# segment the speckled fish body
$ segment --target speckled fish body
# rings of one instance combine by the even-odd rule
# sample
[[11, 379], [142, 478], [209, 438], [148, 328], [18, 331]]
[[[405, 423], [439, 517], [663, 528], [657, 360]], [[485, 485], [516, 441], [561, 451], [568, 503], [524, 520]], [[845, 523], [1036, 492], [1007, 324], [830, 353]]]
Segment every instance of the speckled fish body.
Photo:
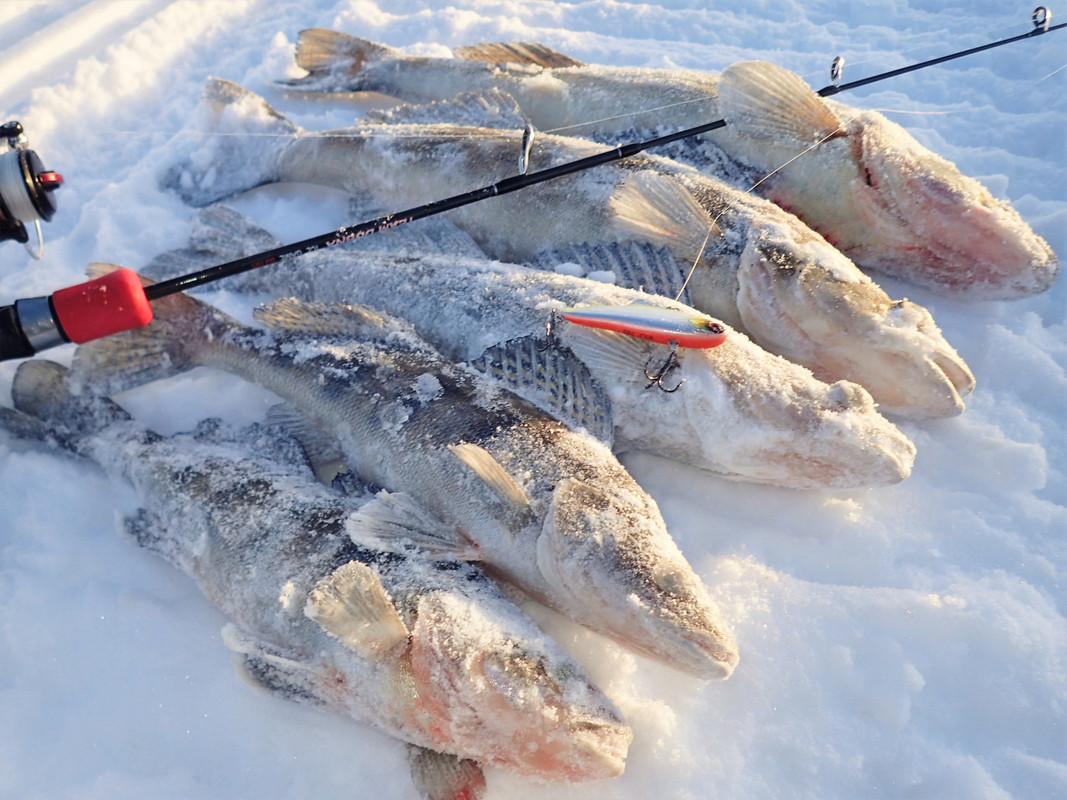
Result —
[[[850, 261], [797, 218], [764, 199], [740, 192], [713, 178], [665, 159], [644, 155], [556, 179], [516, 192], [455, 209], [447, 215], [493, 257], [519, 262], [551, 257], [573, 245], [609, 245], [633, 241], [668, 247], [677, 260], [674, 284], [687, 280], [692, 306], [749, 334], [760, 346], [810, 368], [820, 378], [831, 382], [846, 379], [863, 385], [885, 410], [918, 418], [957, 415], [975, 381], [963, 360], [944, 339], [926, 308], [906, 301], [894, 301]], [[290, 181], [327, 185], [399, 210], [492, 184], [514, 173], [521, 132], [443, 124], [372, 123], [348, 130], [308, 135], [272, 109], [261, 99], [230, 82], [210, 81], [196, 127], [226, 135], [198, 137], [163, 178], [191, 203], [199, 206], [272, 181]], [[603, 146], [569, 137], [541, 135], [533, 140], [530, 169], [548, 167], [602, 151]], [[644, 287], [666, 295], [665, 286]]]
[[[703, 135], [704, 148], [681, 149], [677, 155], [693, 154], [695, 162], [723, 177], [739, 173], [730, 161], [745, 164], [763, 178], [754, 190], [800, 216], [858, 264], [947, 293], [977, 299], [1009, 299], [1047, 290], [1058, 274], [1058, 258], [1009, 204], [993, 197], [987, 188], [920, 144], [911, 134], [879, 113], [818, 97], [800, 77], [767, 62], [742, 62], [728, 67], [721, 75], [682, 69], [641, 69], [586, 65], [537, 44], [488, 44], [455, 49], [456, 58], [410, 57], [398, 50], [336, 32], [313, 29], [300, 34], [296, 62], [310, 73], [295, 85], [336, 90], [376, 90], [414, 103], [446, 100], [461, 92], [501, 89], [514, 97], [526, 118], [540, 130], [562, 132], [615, 144], [634, 132], [668, 133], [724, 118], [728, 126]], [[730, 158], [708, 157], [708, 142]], [[745, 188], [755, 182], [742, 172]]]
[[[682, 390], [669, 394], [649, 387], [644, 367], [661, 367], [671, 353], [667, 346], [558, 321], [553, 331], [560, 350], [547, 347], [544, 338], [552, 310], [570, 306], [625, 306], [635, 303], [692, 314], [692, 308], [665, 298], [569, 274], [544, 272], [485, 259], [471, 241], [447, 223], [426, 220], [362, 240], [358, 250], [332, 248], [226, 280], [225, 287], [279, 296], [294, 295], [313, 301], [358, 303], [406, 318], [445, 358], [481, 367], [496, 376], [526, 375], [516, 362], [538, 363], [537, 373], [548, 372], [556, 396], [568, 382], [547, 363], [557, 352], [572, 353], [606, 395], [592, 411], [607, 405], [609, 430], [601, 431], [600, 416], [581, 415], [578, 423], [604, 440], [613, 434], [615, 451], [639, 450], [678, 460], [735, 479], [799, 488], [882, 486], [898, 482], [908, 476], [915, 456], [915, 446], [877, 410], [868, 392], [846, 381], [831, 385], [815, 379], [808, 370], [758, 348], [743, 334], [732, 330], [721, 346], [707, 350], [678, 350], [679, 368], [665, 379], [668, 388], [684, 377]], [[213, 205], [196, 215], [188, 248], [163, 254], [145, 269], [158, 280], [276, 247], [280, 243], [234, 210]], [[605, 277], [624, 266], [612, 248], [572, 252], [563, 268], [587, 270]], [[666, 254], [646, 246], [638, 246], [651, 274]], [[533, 400], [524, 381], [508, 385]]]
[[247, 677], [292, 699], [330, 707], [413, 744], [549, 780], [582, 780], [620, 774], [631, 734], [610, 702], [585, 678], [579, 666], [512, 604], [477, 567], [460, 561], [382, 549], [369, 534], [385, 520], [417, 530], [433, 521], [401, 495], [334, 492], [316, 481], [295, 441], [261, 425], [239, 430], [208, 420], [194, 432], [164, 438], [141, 427], [111, 401], [70, 396], [63, 382], [64, 369], [47, 361], [29, 361], [20, 367], [12, 392], [18, 409], [45, 420], [70, 448], [134, 484], [144, 508], [125, 520], [125, 529], [139, 544], [164, 556], [194, 579], [205, 594], [233, 620], [222, 639], [238, 653]]
[[642, 490], [607, 447], [587, 434], [576, 432], [485, 378], [451, 365], [400, 321], [355, 306], [279, 301], [255, 314], [270, 330], [253, 329], [186, 295], [174, 295], [155, 302], [156, 321], [146, 328], [100, 340], [79, 348], [72, 368], [85, 385], [104, 392], [199, 366], [220, 368], [270, 389], [339, 441], [347, 464], [365, 481], [413, 496], [421, 506], [474, 544], [485, 567], [577, 621], [613, 637], [640, 652], [701, 676], [727, 678], [738, 660], [735, 645], [706, 589], [669, 536], [655, 501]]

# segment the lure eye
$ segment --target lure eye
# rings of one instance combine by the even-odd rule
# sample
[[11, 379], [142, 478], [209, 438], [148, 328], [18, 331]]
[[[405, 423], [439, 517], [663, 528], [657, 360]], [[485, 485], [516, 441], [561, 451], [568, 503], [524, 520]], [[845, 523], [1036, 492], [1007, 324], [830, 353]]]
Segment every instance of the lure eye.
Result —
[[720, 334], [725, 332], [725, 326], [718, 322], [709, 320], [705, 322], [707, 329], [711, 332], [716, 334]]

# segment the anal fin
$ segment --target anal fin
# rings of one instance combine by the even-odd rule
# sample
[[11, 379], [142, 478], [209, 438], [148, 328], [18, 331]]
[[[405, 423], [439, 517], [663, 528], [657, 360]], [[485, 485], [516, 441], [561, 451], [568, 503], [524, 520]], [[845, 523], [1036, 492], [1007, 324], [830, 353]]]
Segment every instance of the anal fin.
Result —
[[383, 490], [346, 520], [346, 529], [355, 544], [378, 546], [385, 550], [395, 552], [411, 548], [421, 551], [424, 557], [449, 557], [464, 560], [477, 560], [479, 555], [475, 546], [457, 531], [434, 517], [410, 496], [401, 492], [387, 492]]
[[479, 800], [485, 795], [486, 785], [484, 775], [478, 764], [470, 760], [413, 745], [408, 745], [408, 760], [415, 786], [425, 800]]

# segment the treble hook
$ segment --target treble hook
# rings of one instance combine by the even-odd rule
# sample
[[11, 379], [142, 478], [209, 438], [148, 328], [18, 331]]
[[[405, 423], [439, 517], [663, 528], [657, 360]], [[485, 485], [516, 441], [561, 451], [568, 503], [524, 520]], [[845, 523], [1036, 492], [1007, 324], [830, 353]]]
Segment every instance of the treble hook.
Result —
[[552, 309], [548, 320], [545, 325], [545, 339], [544, 344], [537, 346], [538, 352], [544, 352], [551, 348], [558, 348], [558, 339], [555, 331], [556, 323], [559, 317], [556, 309]]
[[645, 388], [650, 388], [654, 385], [659, 387], [663, 391], [667, 393], [674, 393], [680, 388], [685, 381], [683, 377], [674, 387], [669, 389], [665, 387], [663, 380], [669, 373], [675, 369], [680, 369], [681, 366], [676, 354], [677, 348], [677, 343], [671, 342], [671, 352], [662, 366], [654, 372], [650, 372], [649, 367], [655, 356], [651, 356], [646, 362], [644, 370], [645, 377], [649, 382]]

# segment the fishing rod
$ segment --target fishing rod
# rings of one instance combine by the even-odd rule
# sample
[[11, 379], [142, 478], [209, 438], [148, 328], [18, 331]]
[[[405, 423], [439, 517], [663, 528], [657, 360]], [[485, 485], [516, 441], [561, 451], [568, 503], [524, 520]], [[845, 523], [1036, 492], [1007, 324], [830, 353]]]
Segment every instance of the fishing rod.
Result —
[[[616, 146], [611, 150], [535, 172], [522, 172], [491, 185], [363, 222], [147, 286], [131, 270], [121, 269], [84, 283], [55, 292], [49, 296], [18, 300], [12, 305], [0, 307], [0, 361], [32, 356], [41, 350], [71, 342], [79, 344], [146, 325], [154, 318], [150, 301], [274, 263], [286, 257], [295, 256], [338, 245], [394, 227], [628, 157], [656, 147], [725, 127], [728, 121], [721, 119], [650, 139]], [[1066, 27], [1067, 23], [1049, 26], [1050, 14], [1044, 7], [1037, 7], [1032, 16], [1034, 31], [846, 84], [832, 84], [817, 93], [823, 95], [834, 94], [970, 54], [1041, 35]], [[841, 59], [835, 59], [831, 78], [840, 78]], [[523, 147], [525, 152], [530, 133], [528, 128]]]

